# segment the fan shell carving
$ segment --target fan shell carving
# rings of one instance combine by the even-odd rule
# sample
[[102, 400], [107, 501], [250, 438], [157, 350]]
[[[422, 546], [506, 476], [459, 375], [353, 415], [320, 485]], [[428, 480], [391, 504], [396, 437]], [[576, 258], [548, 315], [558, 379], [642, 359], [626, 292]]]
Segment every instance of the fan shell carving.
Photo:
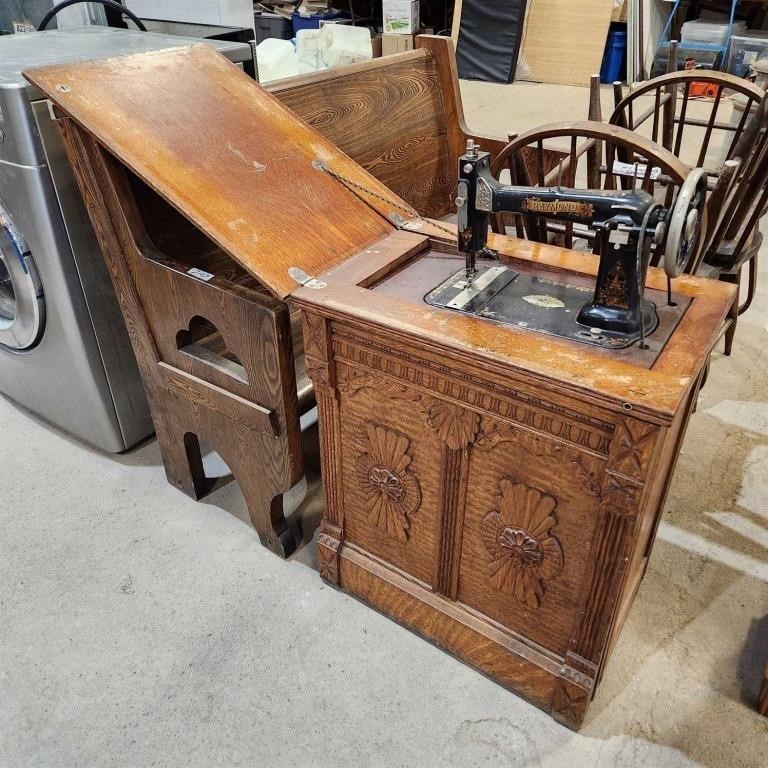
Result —
[[412, 459], [409, 453], [410, 440], [400, 433], [382, 426], [370, 423], [366, 425], [367, 450], [360, 454], [357, 463], [358, 480], [365, 500], [365, 511], [370, 523], [404, 543], [408, 540], [411, 522], [410, 518], [418, 509], [421, 503], [421, 491], [418, 479], [410, 468]]
[[522, 483], [515, 483], [503, 478], [500, 484], [501, 494], [498, 499], [498, 509], [487, 514], [482, 523], [482, 532], [484, 543], [491, 557], [488, 567], [490, 584], [493, 588], [522, 602], [530, 608], [538, 608], [545, 593], [545, 582], [561, 573], [564, 559], [561, 545], [551, 531], [558, 522], [554, 513], [557, 503], [556, 499]]
[[478, 431], [480, 418], [478, 414], [464, 408], [440, 401], [436, 401], [429, 409], [428, 423], [435, 430], [446, 445], [453, 450], [461, 450], [474, 441]]

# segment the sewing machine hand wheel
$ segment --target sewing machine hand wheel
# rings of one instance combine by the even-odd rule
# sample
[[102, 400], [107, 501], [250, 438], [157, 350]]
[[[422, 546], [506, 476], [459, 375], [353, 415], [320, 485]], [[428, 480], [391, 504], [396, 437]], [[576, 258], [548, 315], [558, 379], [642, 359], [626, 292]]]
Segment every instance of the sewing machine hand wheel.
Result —
[[668, 277], [673, 278], [679, 276], [693, 257], [700, 242], [699, 233], [706, 199], [707, 187], [706, 171], [701, 168], [696, 168], [689, 173], [680, 189], [667, 224], [667, 234], [664, 255], [664, 268]]

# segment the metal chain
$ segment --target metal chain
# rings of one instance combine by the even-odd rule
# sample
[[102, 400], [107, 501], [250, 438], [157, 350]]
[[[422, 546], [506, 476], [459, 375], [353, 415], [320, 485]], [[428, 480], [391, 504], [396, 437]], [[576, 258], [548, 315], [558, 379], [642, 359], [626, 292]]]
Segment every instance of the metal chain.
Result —
[[384, 203], [407, 213], [414, 219], [424, 222], [430, 226], [434, 227], [447, 233], [455, 238], [457, 232], [453, 229], [423, 217], [413, 208], [405, 204], [396, 202], [368, 188], [337, 172], [332, 170], [320, 160], [316, 160], [313, 164], [316, 168], [322, 170], [355, 192], [362, 192]]

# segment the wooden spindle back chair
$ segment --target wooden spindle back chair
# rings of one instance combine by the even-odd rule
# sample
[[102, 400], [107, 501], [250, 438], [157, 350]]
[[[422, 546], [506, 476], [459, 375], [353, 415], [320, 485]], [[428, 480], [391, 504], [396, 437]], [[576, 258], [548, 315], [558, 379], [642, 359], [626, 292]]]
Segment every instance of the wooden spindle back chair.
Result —
[[[734, 148], [732, 164], [738, 164], [733, 180], [724, 196], [715, 222], [703, 254], [703, 263], [697, 271], [702, 274], [741, 286], [742, 272], [746, 266], [748, 276], [746, 296], [743, 300], [738, 292], [727, 321], [724, 333], [726, 355], [731, 353], [738, 317], [750, 308], [756, 292], [759, 250], [763, 239], [758, 225], [768, 206], [768, 100], [764, 100], [753, 112], [747, 128]], [[710, 198], [710, 209], [715, 208], [714, 201]]]
[[[711, 175], [717, 175], [725, 161], [733, 158], [736, 147], [753, 111], [763, 100], [765, 93], [752, 83], [727, 73], [696, 70], [669, 73], [643, 83], [624, 96], [619, 83], [614, 86], [615, 107], [608, 123], [636, 131], [640, 129], [652, 140], [693, 166], [706, 168]], [[735, 120], [731, 120], [732, 98], [739, 95], [744, 112]], [[718, 138], [722, 147], [721, 154], [713, 162], [712, 157]], [[696, 94], [706, 89], [712, 95], [702, 98]]]
[[[667, 206], [671, 205], [690, 170], [688, 166], [664, 148], [626, 129], [591, 121], [554, 124], [532, 130], [511, 141], [498, 155], [492, 165], [494, 178], [505, 180], [507, 171], [512, 184], [547, 187], [558, 185], [610, 190], [637, 188], [647, 191]], [[505, 233], [507, 226], [513, 226], [518, 237], [545, 243], [555, 236], [564, 247], [573, 248], [576, 237], [594, 242], [594, 233], [585, 229], [575, 229], [573, 223], [552, 221], [530, 216], [512, 216], [508, 214], [497, 214], [492, 217], [492, 230]], [[546, 172], [549, 153], [555, 149], [568, 153], [551, 171]]]

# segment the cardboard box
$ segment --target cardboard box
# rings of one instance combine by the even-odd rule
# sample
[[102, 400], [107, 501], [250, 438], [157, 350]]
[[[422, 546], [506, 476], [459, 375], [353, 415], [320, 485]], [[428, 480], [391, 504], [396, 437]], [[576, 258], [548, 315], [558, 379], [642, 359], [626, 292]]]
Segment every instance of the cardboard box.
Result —
[[382, 37], [381, 33], [373, 36], [371, 41], [372, 47], [372, 54], [373, 58], [380, 58], [383, 54]]
[[420, 4], [418, 0], [382, 0], [383, 26], [384, 33], [395, 34], [412, 35], [418, 32], [420, 21]]
[[415, 34], [408, 35], [406, 34], [392, 34], [384, 33], [381, 38], [382, 56], [386, 56], [401, 53], [415, 49], [415, 38], [419, 35]]

